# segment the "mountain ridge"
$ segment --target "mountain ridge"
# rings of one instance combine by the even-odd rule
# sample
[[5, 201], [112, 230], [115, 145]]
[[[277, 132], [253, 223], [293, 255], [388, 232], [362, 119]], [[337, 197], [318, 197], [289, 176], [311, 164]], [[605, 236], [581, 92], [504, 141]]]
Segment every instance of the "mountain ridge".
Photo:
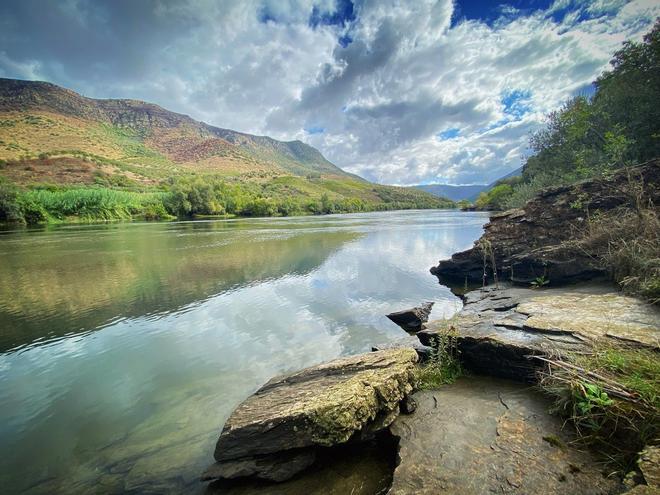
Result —
[[522, 173], [522, 166], [488, 184], [459, 185], [443, 184], [427, 184], [412, 186], [440, 197], [445, 197], [454, 201], [466, 200], [474, 202], [480, 193], [492, 189], [499, 182]]
[[[232, 151], [244, 154], [268, 168], [277, 170], [273, 165], [296, 175], [315, 172], [341, 176], [359, 177], [342, 170], [330, 162], [316, 149], [298, 140], [280, 141], [268, 136], [259, 136], [220, 127], [196, 120], [185, 114], [170, 111], [156, 104], [134, 99], [97, 99], [86, 97], [66, 88], [44, 81], [27, 81], [14, 79], [0, 78], [0, 113], [35, 111], [50, 112], [84, 120], [107, 124], [134, 131], [143, 137], [150, 140], [149, 145], [176, 163], [187, 163], [191, 161], [210, 160]], [[184, 132], [188, 141], [187, 152], [173, 152], [171, 148], [178, 144], [167, 137], [167, 132], [177, 129]], [[230, 172], [232, 167], [223, 167]]]

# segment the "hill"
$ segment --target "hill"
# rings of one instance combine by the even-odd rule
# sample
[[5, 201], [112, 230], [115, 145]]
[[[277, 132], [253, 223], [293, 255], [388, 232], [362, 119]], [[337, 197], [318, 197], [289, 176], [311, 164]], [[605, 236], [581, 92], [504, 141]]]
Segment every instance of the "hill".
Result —
[[[101, 189], [144, 194], [149, 193], [170, 194], [161, 201], [169, 214], [184, 215], [228, 213], [242, 215], [292, 214], [406, 208], [449, 207], [451, 203], [413, 189], [373, 184], [355, 175], [345, 172], [330, 162], [316, 149], [300, 141], [282, 142], [266, 136], [257, 136], [212, 126], [147, 102], [127, 99], [92, 99], [50, 83], [0, 78], [0, 180], [17, 188], [12, 197], [31, 191], [31, 199], [43, 200], [33, 190], [58, 191]], [[172, 193], [187, 196], [173, 206]], [[53, 212], [56, 217], [78, 216], [74, 208], [65, 215]], [[0, 212], [0, 221], [10, 219], [13, 215]], [[187, 205], [200, 196], [204, 196], [200, 204]], [[253, 208], [255, 201], [260, 202], [259, 208]]]

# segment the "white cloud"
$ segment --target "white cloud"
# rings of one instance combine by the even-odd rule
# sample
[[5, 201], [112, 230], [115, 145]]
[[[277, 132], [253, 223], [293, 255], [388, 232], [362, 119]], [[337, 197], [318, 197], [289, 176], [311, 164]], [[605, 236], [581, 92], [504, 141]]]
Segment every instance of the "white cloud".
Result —
[[[235, 1], [188, 0], [184, 2], [129, 3], [76, 1], [49, 5], [52, 21], [49, 26], [30, 15], [31, 0], [0, 6], [1, 28], [0, 74], [10, 77], [45, 78], [95, 97], [128, 97], [149, 100], [219, 126], [284, 139], [302, 139], [317, 147], [338, 165], [379, 182], [402, 184], [425, 182], [488, 182], [520, 165], [529, 132], [541, 126], [544, 114], [560, 105], [563, 100], [588, 86], [605, 67], [622, 40], [642, 37], [660, 13], [660, 6], [654, 0], [599, 0], [588, 3], [558, 0], [546, 12], [500, 7], [501, 17], [488, 23], [469, 19], [453, 25], [454, 3], [450, 0], [408, 2], [356, 0], [352, 17], [336, 18], [343, 5], [335, 0]], [[502, 100], [507, 95], [525, 95], [525, 113], [508, 114]], [[459, 135], [445, 141], [437, 135], [453, 128]], [[313, 10], [329, 22], [309, 22]], [[352, 42], [343, 47], [339, 37]]]

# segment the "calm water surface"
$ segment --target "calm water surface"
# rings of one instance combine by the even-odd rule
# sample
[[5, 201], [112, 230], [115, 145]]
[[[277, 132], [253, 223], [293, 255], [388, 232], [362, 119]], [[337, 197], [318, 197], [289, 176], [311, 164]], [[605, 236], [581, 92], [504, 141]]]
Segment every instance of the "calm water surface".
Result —
[[213, 447], [223, 422], [238, 404], [272, 376], [340, 356], [369, 350], [372, 344], [396, 339], [405, 334], [383, 315], [430, 300], [437, 302], [432, 317], [450, 316], [461, 303], [428, 272], [429, 267], [454, 252], [469, 247], [480, 234], [485, 214], [450, 211], [410, 211], [318, 217], [62, 227], [41, 231], [0, 231], [0, 491], [4, 493], [60, 493], [173, 492], [204, 493], [198, 475], [212, 460]]

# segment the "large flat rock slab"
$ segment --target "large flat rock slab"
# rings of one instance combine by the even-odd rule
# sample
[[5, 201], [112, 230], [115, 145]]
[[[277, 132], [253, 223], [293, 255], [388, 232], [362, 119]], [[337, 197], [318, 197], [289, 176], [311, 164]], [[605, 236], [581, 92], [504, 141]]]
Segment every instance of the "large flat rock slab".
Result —
[[480, 495], [489, 493], [508, 494], [546, 494], [599, 495], [620, 493], [622, 488], [617, 481], [605, 477], [590, 454], [579, 451], [569, 446], [572, 437], [562, 429], [562, 420], [547, 413], [549, 403], [531, 388], [510, 382], [491, 378], [466, 378], [436, 391], [418, 392], [412, 395], [417, 404], [417, 410], [411, 415], [400, 415], [389, 429], [400, 438], [399, 449], [400, 462], [394, 473], [390, 495], [425, 494]]
[[594, 340], [602, 339], [656, 349], [660, 349], [660, 309], [637, 299], [621, 295], [608, 286], [598, 285], [583, 285], [567, 288], [550, 289], [510, 288], [495, 289], [491, 287], [470, 292], [465, 297], [465, 305], [461, 312], [450, 322], [442, 320], [430, 322], [417, 336], [424, 345], [429, 345], [450, 327], [457, 335], [461, 358], [467, 368], [480, 373], [526, 381], [535, 381], [535, 371], [542, 366], [541, 361], [530, 359], [533, 355], [548, 355], [560, 353], [588, 351]]
[[529, 316], [525, 322], [527, 328], [542, 331], [557, 331], [569, 333], [587, 338], [599, 338], [606, 337], [623, 340], [645, 346], [656, 348], [660, 347], [660, 312], [656, 307], [634, 298], [614, 293], [606, 294], [588, 294], [573, 292], [554, 294], [550, 292], [546, 294], [540, 294], [518, 305], [515, 311]]
[[225, 424], [217, 443], [214, 456], [217, 462], [202, 477], [209, 479], [255, 476], [270, 480], [281, 481], [308, 467], [314, 460], [314, 448], [334, 446], [355, 439], [371, 437], [375, 432], [389, 426], [399, 412], [399, 402], [412, 391], [415, 379], [414, 370], [418, 357], [413, 348], [395, 348], [339, 359], [273, 379], [245, 401], [235, 410]]

